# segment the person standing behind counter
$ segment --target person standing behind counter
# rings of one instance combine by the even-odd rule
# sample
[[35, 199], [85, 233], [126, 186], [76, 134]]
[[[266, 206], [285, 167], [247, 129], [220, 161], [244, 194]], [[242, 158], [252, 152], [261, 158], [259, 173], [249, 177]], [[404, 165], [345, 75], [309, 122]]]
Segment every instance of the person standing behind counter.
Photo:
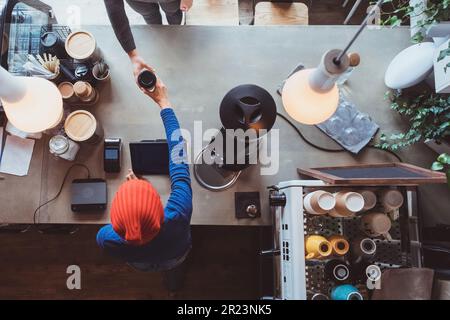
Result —
[[[124, 5], [124, 0], [104, 0], [108, 15], [116, 36], [125, 52], [127, 53], [133, 66], [133, 72], [136, 82], [139, 75], [145, 68], [154, 72], [154, 70], [140, 55], [137, 50]], [[165, 13], [169, 24], [174, 25], [179, 25], [182, 23], [183, 11], [186, 12], [191, 8], [194, 0], [126, 0], [128, 5], [143, 16], [147, 24], [153, 24], [162, 25], [162, 17], [160, 11], [160, 7]]]
[[191, 248], [191, 240], [190, 223], [192, 212], [192, 192], [189, 168], [186, 162], [186, 146], [182, 137], [176, 141], [170, 140], [174, 132], [180, 128], [179, 124], [168, 98], [167, 89], [158, 78], [155, 91], [151, 92], [145, 91], [161, 108], [161, 117], [164, 124], [169, 147], [169, 171], [171, 183], [171, 193], [166, 206], [164, 210], [159, 194], [149, 181], [137, 178], [131, 170], [125, 182], [119, 188], [112, 202], [111, 209], [111, 224], [107, 225], [100, 229], [97, 235], [97, 242], [99, 246], [111, 255], [122, 260], [140, 271], [163, 271], [164, 282], [169, 292], [173, 293], [179, 290], [183, 283], [186, 265], [185, 261]]

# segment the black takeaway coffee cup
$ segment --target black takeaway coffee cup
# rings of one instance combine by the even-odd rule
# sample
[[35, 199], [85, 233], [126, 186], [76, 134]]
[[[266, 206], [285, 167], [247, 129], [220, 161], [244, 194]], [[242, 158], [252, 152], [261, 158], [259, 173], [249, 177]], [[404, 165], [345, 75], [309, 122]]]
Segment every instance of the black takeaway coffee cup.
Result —
[[157, 79], [156, 75], [152, 72], [148, 70], [144, 70], [139, 74], [138, 78], [138, 82], [139, 86], [151, 92], [155, 90]]

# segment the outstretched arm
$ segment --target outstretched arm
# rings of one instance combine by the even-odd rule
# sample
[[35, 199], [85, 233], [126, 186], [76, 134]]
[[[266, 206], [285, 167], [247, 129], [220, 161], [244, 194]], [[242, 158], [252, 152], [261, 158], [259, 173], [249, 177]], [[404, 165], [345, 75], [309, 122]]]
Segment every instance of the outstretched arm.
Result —
[[104, 0], [108, 15], [114, 31], [119, 42], [124, 50], [128, 55], [132, 64], [134, 77], [136, 82], [139, 74], [145, 69], [153, 71], [155, 70], [152, 67], [146, 63], [144, 59], [140, 56], [137, 50], [131, 30], [128, 18], [125, 9], [123, 0]]
[[154, 100], [161, 108], [161, 115], [165, 128], [169, 149], [169, 171], [171, 182], [171, 193], [166, 208], [166, 214], [171, 215], [173, 219], [180, 218], [190, 221], [192, 213], [192, 193], [189, 169], [186, 159], [186, 145], [180, 131], [180, 126], [168, 97], [167, 89], [162, 81], [158, 78], [156, 86], [153, 92], [146, 91], [144, 92]]
[[123, 0], [104, 0], [108, 16], [111, 23], [116, 36], [121, 45], [125, 52], [129, 53], [136, 49], [136, 47], [133, 36], [131, 30], [128, 18], [126, 14]]

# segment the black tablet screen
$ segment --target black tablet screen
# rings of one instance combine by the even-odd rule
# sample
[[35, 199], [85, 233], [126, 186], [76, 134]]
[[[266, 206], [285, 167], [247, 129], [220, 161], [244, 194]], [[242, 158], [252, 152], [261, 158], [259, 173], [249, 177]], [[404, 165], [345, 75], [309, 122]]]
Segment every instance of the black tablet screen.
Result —
[[156, 142], [146, 142], [130, 143], [130, 151], [132, 164], [132, 168], [135, 174], [141, 175], [162, 174], [169, 174], [169, 165], [168, 146], [167, 142], [162, 142], [158, 141]]

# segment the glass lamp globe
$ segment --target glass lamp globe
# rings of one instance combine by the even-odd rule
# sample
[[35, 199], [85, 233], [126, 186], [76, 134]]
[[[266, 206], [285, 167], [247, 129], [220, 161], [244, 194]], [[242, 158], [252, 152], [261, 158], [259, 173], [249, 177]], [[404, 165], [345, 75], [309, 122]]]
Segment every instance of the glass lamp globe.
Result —
[[339, 91], [336, 85], [333, 85], [330, 90], [323, 91], [317, 90], [312, 87], [310, 83], [310, 77], [315, 70], [316, 69], [306, 69], [296, 72], [286, 80], [282, 93], [282, 102], [287, 113], [294, 119], [302, 124], [313, 125], [323, 122], [330, 118], [335, 112], [338, 106], [339, 100]]
[[0, 84], [3, 88], [0, 91], [0, 98], [7, 117], [11, 124], [18, 129], [27, 133], [38, 133], [54, 127], [62, 120], [63, 114], [63, 102], [62, 97], [57, 87], [51, 82], [45, 79], [34, 77], [25, 77], [13, 76], [4, 69], [0, 67]]

